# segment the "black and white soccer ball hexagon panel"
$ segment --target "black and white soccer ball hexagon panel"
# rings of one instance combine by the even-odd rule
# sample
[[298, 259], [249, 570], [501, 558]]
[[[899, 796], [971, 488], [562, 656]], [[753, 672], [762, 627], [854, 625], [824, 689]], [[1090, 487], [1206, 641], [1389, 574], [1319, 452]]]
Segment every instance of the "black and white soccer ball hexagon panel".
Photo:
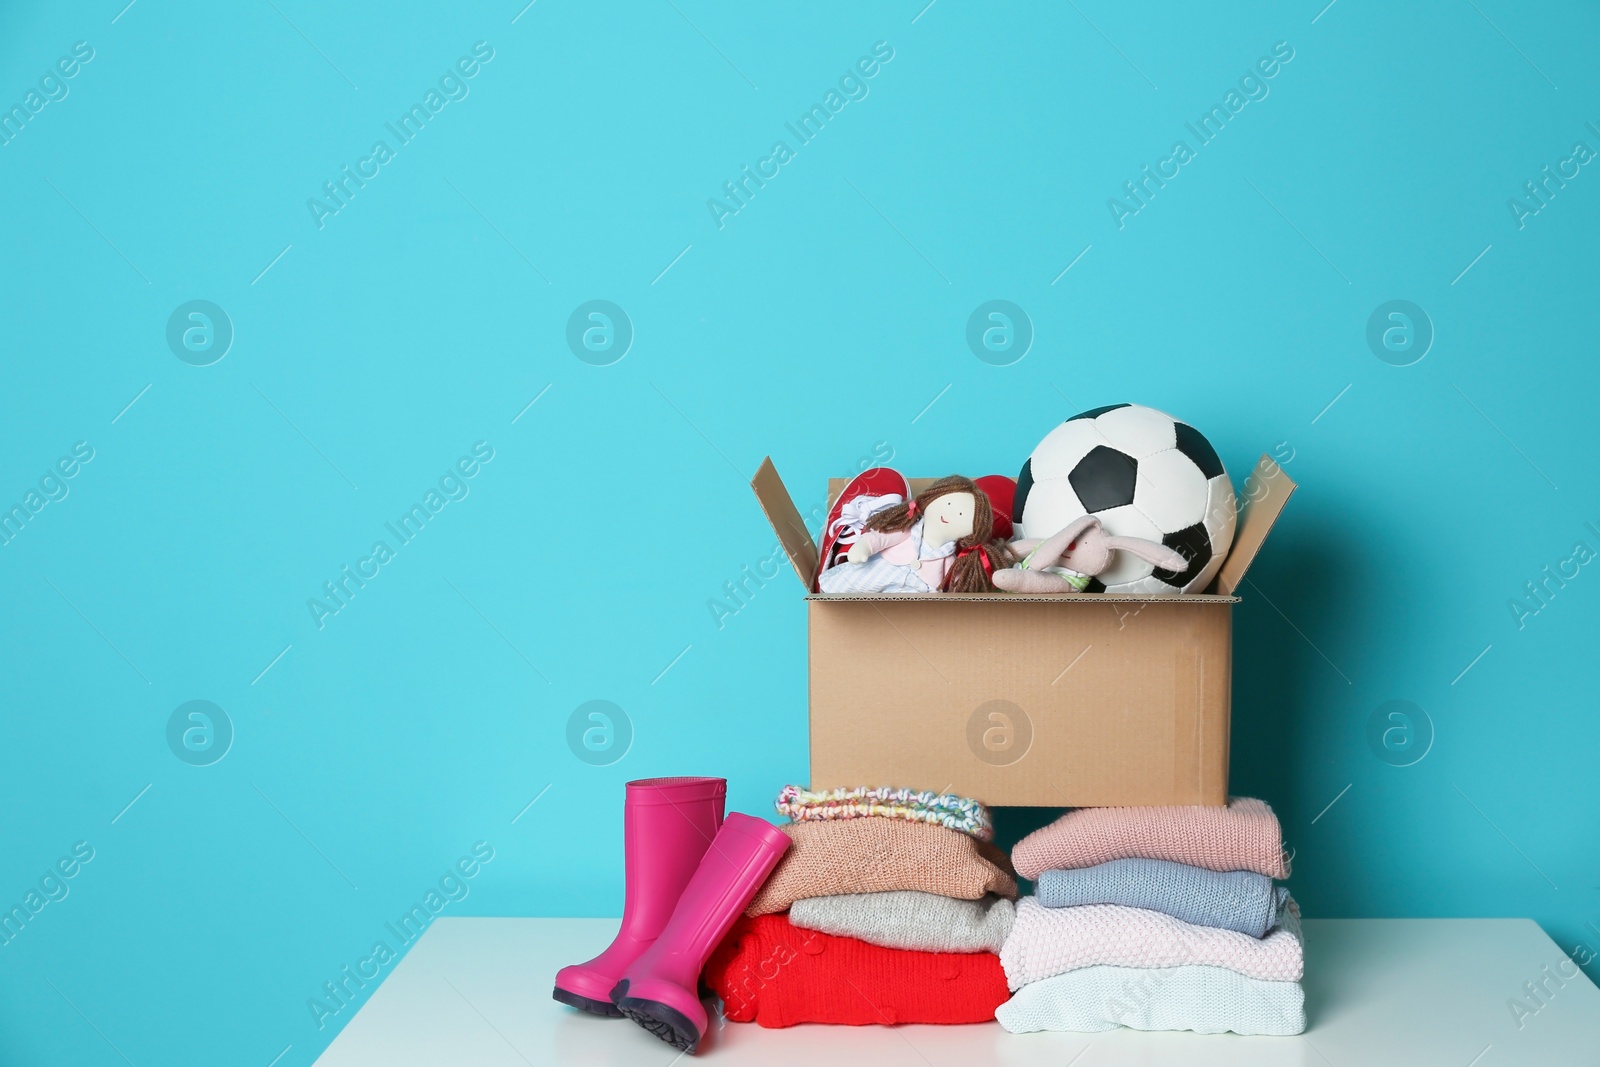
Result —
[[1092, 591], [1153, 594], [1203, 591], [1210, 585], [1231, 547], [1237, 516], [1234, 489], [1214, 448], [1198, 430], [1156, 409], [1132, 403], [1086, 410], [1054, 428], [1035, 448], [1019, 474], [1013, 514], [1018, 538], [1047, 538], [1081, 515], [1094, 513], [1112, 535], [1141, 537], [1173, 547], [1190, 561], [1182, 573], [1161, 570], [1127, 552], [1117, 553], [1110, 569], [1089, 584]]

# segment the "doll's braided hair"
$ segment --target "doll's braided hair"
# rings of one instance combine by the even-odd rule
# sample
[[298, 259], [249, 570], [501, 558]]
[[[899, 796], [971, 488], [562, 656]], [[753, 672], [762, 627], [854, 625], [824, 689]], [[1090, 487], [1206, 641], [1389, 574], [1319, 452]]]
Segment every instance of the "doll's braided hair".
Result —
[[932, 502], [943, 496], [958, 492], [969, 493], [975, 501], [972, 534], [956, 540], [956, 554], [947, 571], [941, 592], [980, 593], [997, 591], [990, 577], [993, 570], [1010, 566], [1017, 559], [1006, 543], [993, 538], [993, 510], [987, 494], [972, 480], [960, 475], [952, 475], [933, 482], [910, 502], [896, 505], [874, 514], [864, 526], [869, 531], [895, 532], [911, 529]]

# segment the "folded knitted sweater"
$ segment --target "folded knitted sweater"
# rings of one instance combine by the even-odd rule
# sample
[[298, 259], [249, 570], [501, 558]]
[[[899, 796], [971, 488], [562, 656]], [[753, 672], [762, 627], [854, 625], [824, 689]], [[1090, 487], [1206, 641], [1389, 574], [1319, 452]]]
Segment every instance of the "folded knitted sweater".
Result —
[[1015, 906], [1010, 900], [989, 894], [977, 900], [961, 900], [919, 891], [905, 890], [817, 897], [796, 900], [788, 913], [793, 926], [856, 939], [884, 947], [930, 952], [998, 952], [1012, 928]]
[[1014, 899], [1018, 892], [1008, 858], [992, 844], [944, 827], [897, 819], [876, 817], [794, 823], [780, 828], [793, 842], [745, 913], [753, 916], [783, 911], [799, 898], [896, 890], [917, 890], [951, 897], [976, 900], [988, 892]]
[[999, 960], [993, 953], [930, 953], [886, 948], [793, 927], [786, 915], [767, 915], [756, 918], [741, 917], [712, 955], [702, 975], [709, 986], [724, 1002], [728, 1020], [779, 1028], [807, 1022], [858, 1025], [912, 1023], [978, 1023], [990, 1021], [1009, 994]]
[[1086, 808], [1073, 810], [1020, 841], [1011, 854], [1018, 873], [1035, 880], [1044, 870], [1087, 867], [1122, 858], [1163, 859], [1216, 871], [1250, 870], [1274, 879], [1289, 877], [1278, 820], [1268, 805], [1257, 799], [1232, 798], [1226, 807], [1189, 806]]
[[1287, 897], [1287, 888], [1275, 887], [1268, 877], [1249, 871], [1217, 872], [1165, 860], [1119, 859], [1085, 868], [1044, 871], [1038, 876], [1036, 894], [1040, 903], [1049, 908], [1096, 904], [1116, 904], [1163, 912], [1194, 925], [1225, 928], [1261, 938], [1272, 925], [1279, 907]]
[[827, 792], [811, 792], [790, 784], [782, 789], [776, 801], [776, 810], [796, 821], [882, 816], [938, 825], [988, 840], [992, 838], [993, 832], [988, 811], [980, 801], [955, 795], [886, 787], [837, 788]]
[[1259, 980], [1217, 967], [1191, 965], [1171, 968], [1141, 969], [1107, 966], [1084, 967], [1025, 986], [995, 1012], [997, 1020], [1011, 1033], [1041, 1031], [1097, 1032], [1124, 1026], [1140, 1030], [1190, 1030], [1206, 1034], [1230, 1032], [1245, 1035], [1291, 1036], [1305, 1031], [1304, 996], [1299, 983]]
[[1019, 901], [1012, 931], [1001, 950], [1001, 960], [1012, 990], [1078, 968], [1098, 965], [1155, 968], [1195, 964], [1226, 968], [1256, 979], [1297, 983], [1303, 975], [1303, 952], [1297, 906], [1289, 899], [1278, 913], [1276, 926], [1261, 940], [1235, 931], [1189, 924], [1164, 913], [1116, 905], [1090, 905], [1049, 909], [1030, 896]]

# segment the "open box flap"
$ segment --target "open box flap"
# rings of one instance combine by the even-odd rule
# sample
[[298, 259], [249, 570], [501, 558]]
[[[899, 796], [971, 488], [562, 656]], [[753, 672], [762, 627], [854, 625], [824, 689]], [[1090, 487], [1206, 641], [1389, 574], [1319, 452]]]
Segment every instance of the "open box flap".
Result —
[[765, 458], [751, 481], [751, 486], [769, 522], [772, 526], [801, 583], [808, 591], [818, 568], [818, 550], [797, 508], [769, 456]]
[[1245, 483], [1244, 492], [1246, 499], [1229, 554], [1218, 574], [1213, 591], [1222, 595], [1233, 595], [1244, 579], [1245, 575], [1290, 496], [1298, 486], [1273, 459], [1263, 454]]

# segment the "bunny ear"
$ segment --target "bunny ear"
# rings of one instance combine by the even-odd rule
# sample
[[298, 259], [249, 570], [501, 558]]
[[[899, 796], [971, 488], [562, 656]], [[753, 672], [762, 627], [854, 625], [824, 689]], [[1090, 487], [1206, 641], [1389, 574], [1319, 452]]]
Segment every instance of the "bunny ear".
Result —
[[1065, 537], [1069, 541], [1074, 540], [1087, 530], [1101, 525], [1101, 521], [1096, 515], [1086, 514], [1074, 520], [1057, 533], [1057, 537]]
[[1126, 551], [1162, 569], [1180, 573], [1188, 567], [1188, 560], [1173, 548], [1142, 538], [1117, 536], [1108, 539], [1108, 546], [1113, 549]]

